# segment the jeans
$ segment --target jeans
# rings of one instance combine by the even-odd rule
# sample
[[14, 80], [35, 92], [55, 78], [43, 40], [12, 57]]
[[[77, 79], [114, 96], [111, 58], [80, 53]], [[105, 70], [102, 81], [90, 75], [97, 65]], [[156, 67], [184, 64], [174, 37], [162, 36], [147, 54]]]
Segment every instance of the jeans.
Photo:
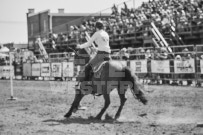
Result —
[[88, 81], [92, 78], [93, 72], [92, 70], [94, 67], [95, 66], [99, 63], [105, 61], [110, 60], [110, 54], [106, 52], [100, 51], [99, 50], [95, 57], [93, 57], [85, 67], [85, 76], [84, 81]]

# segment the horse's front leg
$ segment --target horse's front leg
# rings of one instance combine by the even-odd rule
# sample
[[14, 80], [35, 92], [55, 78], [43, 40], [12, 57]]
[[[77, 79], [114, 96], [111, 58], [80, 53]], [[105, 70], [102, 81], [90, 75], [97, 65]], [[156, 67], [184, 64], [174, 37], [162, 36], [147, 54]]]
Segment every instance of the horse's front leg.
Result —
[[101, 110], [100, 112], [96, 117], [96, 119], [101, 120], [101, 118], [104, 113], [109, 106], [110, 104], [110, 96], [111, 95], [107, 94], [102, 95], [104, 96], [104, 101], [105, 99], [104, 106]]
[[70, 109], [69, 110], [69, 111], [63, 116], [67, 118], [71, 116], [74, 110], [77, 110], [80, 103], [80, 102], [84, 96], [81, 92], [80, 90], [76, 90], [76, 92], [75, 97]]
[[119, 118], [124, 105], [127, 99], [125, 96], [125, 91], [124, 93], [120, 93], [118, 92], [120, 99], [120, 105], [118, 110], [115, 116], [115, 119], [118, 119]]

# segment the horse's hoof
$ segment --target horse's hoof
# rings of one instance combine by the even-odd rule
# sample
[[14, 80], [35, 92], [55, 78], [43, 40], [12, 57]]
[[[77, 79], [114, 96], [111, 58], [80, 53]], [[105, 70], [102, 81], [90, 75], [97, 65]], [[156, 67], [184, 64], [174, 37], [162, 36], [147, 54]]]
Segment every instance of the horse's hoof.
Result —
[[120, 118], [117, 116], [115, 116], [114, 120], [118, 120]]
[[68, 118], [72, 115], [68, 113], [63, 116], [66, 118]]
[[101, 117], [98, 117], [98, 116], [93, 119], [97, 120], [101, 120]]
[[72, 112], [75, 113], [76, 113], [77, 109], [75, 107]]

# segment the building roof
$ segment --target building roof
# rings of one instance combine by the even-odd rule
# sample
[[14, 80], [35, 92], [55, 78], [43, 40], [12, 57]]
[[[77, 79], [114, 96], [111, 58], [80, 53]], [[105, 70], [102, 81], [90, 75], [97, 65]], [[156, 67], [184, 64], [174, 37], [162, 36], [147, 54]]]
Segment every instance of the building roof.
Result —
[[108, 13], [101, 13], [103, 14], [97, 13], [50, 13], [50, 15], [55, 16], [109, 16], [112, 14]]
[[34, 16], [45, 12], [49, 12], [50, 14], [50, 10], [48, 9], [46, 10], [45, 10], [35, 13], [28, 13], [28, 17]]
[[28, 13], [28, 17], [31, 17], [42, 13], [47, 12], [50, 14], [48, 15], [55, 16], [109, 16], [112, 14], [108, 13], [50, 13], [50, 10], [48, 9], [46, 10], [45, 10], [35, 13]]

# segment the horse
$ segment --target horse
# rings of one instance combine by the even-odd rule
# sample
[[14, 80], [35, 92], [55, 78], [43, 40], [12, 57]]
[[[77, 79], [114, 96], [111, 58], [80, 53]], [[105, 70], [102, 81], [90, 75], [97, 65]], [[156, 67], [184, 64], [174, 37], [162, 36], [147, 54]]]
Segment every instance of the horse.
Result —
[[[110, 103], [110, 93], [113, 89], [117, 89], [120, 100], [120, 105], [117, 112], [116, 113], [114, 119], [118, 119], [119, 118], [124, 105], [127, 99], [125, 95], [126, 92], [129, 87], [134, 97], [139, 100], [139, 101], [145, 105], [146, 105], [148, 101], [145, 96], [144, 94], [142, 85], [139, 82], [138, 78], [128, 67], [123, 65], [120, 62], [109, 59], [109, 60], [105, 61], [98, 72], [100, 72], [100, 74], [96, 76], [95, 75], [87, 82], [83, 80], [80, 85], [80, 89], [76, 89], [76, 92], [74, 100], [69, 110], [64, 116], [64, 117], [68, 118], [73, 114], [71, 113], [76, 112], [78, 109], [80, 102], [83, 98], [85, 95], [92, 94], [96, 94], [103, 95], [104, 100], [104, 105], [100, 112], [96, 115], [95, 119], [100, 120], [108, 107], [109, 107]], [[80, 49], [80, 50], [76, 52], [75, 59], [83, 59], [81, 63], [77, 60], [77, 64], [81, 64], [88, 61], [89, 61], [90, 57], [84, 49]], [[80, 81], [82, 80], [80, 79], [85, 77], [78, 77], [77, 80]]]

